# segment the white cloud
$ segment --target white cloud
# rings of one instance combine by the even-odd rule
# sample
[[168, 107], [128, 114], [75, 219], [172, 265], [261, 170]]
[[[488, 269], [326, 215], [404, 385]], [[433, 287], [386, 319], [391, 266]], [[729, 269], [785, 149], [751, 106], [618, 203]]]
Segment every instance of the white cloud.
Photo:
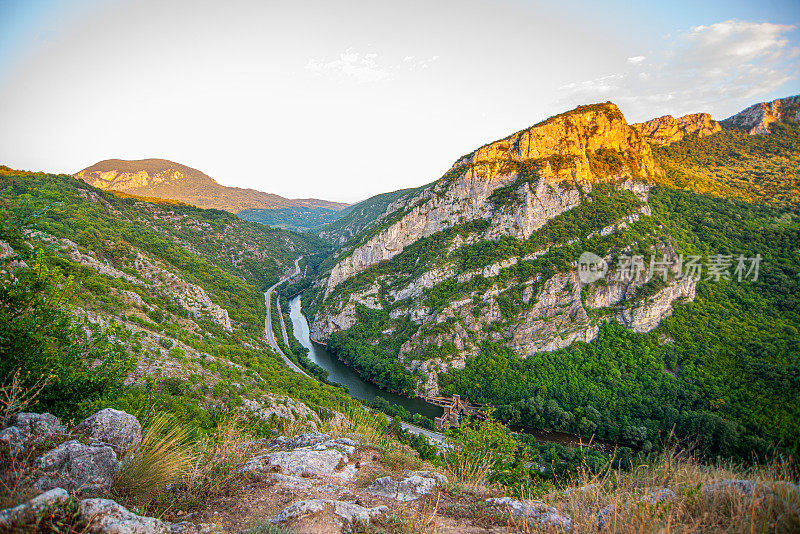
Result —
[[654, 60], [641, 55], [628, 57], [620, 72], [564, 86], [563, 103], [575, 104], [610, 99], [621, 105], [632, 120], [641, 120], [668, 113], [676, 115], [700, 111], [707, 111], [722, 119], [719, 113], [729, 113], [745, 104], [752, 104], [758, 97], [773, 92], [800, 73], [798, 66], [792, 59], [798, 55], [797, 46], [790, 47], [788, 35], [795, 30], [795, 26], [737, 21], [728, 21], [709, 25], [697, 26], [667, 38], [664, 55]]
[[393, 75], [390, 69], [378, 64], [378, 54], [373, 53], [363, 54], [348, 48], [338, 59], [327, 62], [319, 59], [311, 58], [306, 65], [306, 69], [318, 75], [327, 74], [340, 75], [354, 79], [358, 82], [365, 83], [379, 82], [391, 79]]
[[340, 58], [330, 61], [314, 58], [309, 59], [305, 67], [309, 71], [317, 75], [330, 75], [353, 79], [360, 83], [373, 83], [391, 80], [402, 70], [411, 71], [421, 68], [428, 68], [431, 63], [437, 60], [438, 55], [427, 59], [419, 59], [414, 56], [405, 56], [400, 63], [390, 64], [379, 61], [379, 56], [376, 52], [363, 54], [351, 48], [340, 54]]

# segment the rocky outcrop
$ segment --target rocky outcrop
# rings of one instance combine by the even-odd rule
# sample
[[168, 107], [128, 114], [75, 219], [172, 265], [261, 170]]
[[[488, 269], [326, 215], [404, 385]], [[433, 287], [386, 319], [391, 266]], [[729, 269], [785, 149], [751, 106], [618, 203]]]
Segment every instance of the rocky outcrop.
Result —
[[415, 500], [430, 493], [438, 487], [445, 486], [448, 482], [447, 478], [440, 474], [430, 471], [416, 471], [406, 473], [403, 479], [398, 481], [389, 476], [376, 479], [365, 491], [369, 493], [403, 502]]
[[[113, 278], [117, 278], [138, 286], [146, 286], [159, 289], [192, 315], [198, 317], [207, 317], [227, 331], [232, 331], [232, 325], [227, 310], [212, 301], [205, 290], [200, 286], [187, 282], [167, 269], [165, 265], [152, 259], [140, 251], [136, 251], [136, 255], [133, 264], [136, 276], [113, 267], [107, 260], [98, 258], [93, 252], [83, 250], [74, 242], [65, 238], [57, 239], [49, 235], [38, 233], [37, 236], [46, 242], [58, 245], [64, 255], [77, 263], [93, 269], [99, 273]], [[145, 308], [145, 302], [135, 293], [126, 291], [123, 297], [141, 308]]]
[[69, 499], [69, 493], [61, 488], [54, 488], [35, 497], [24, 503], [12, 508], [0, 511], [0, 531], [11, 532], [22, 530], [26, 526], [35, 521], [36, 517], [46, 510], [64, 503]]
[[344, 438], [333, 438], [328, 434], [314, 432], [305, 434], [294, 440], [277, 440], [276, 444], [288, 450], [272, 452], [263, 451], [249, 459], [240, 470], [243, 474], [256, 475], [276, 471], [288, 476], [306, 476], [310, 474], [342, 481], [352, 479], [356, 471], [356, 467], [350, 463], [350, 455], [354, 453], [357, 442]]
[[767, 102], [756, 104], [726, 119], [730, 124], [748, 129], [750, 135], [769, 134], [769, 125], [776, 122], [800, 122], [800, 95], [798, 95]]
[[570, 532], [572, 529], [572, 520], [570, 517], [560, 514], [557, 509], [539, 501], [527, 500], [519, 500], [508, 497], [486, 499], [487, 504], [498, 508], [510, 514], [514, 519], [536, 524], [547, 529], [555, 529], [562, 532]]
[[43, 414], [27, 413], [18, 413], [12, 419], [9, 426], [0, 432], [0, 450], [5, 449], [10, 455], [14, 456], [25, 449], [43, 440], [65, 434], [66, 429], [55, 416], [48, 413]]
[[141, 427], [136, 417], [123, 411], [108, 408], [99, 411], [84, 420], [75, 428], [75, 432], [109, 445], [120, 457], [130, 450], [136, 449], [141, 442]]
[[[97, 534], [212, 534], [220, 531], [214, 524], [168, 523], [159, 519], [135, 514], [113, 500], [98, 498], [84, 499], [77, 503], [77, 510], [72, 518], [83, 532]], [[39, 495], [14, 508], [0, 511], [0, 530], [11, 532], [36, 531], [37, 519], [43, 514], [66, 505], [69, 500], [69, 493], [61, 488], [56, 488]]]
[[95, 492], [108, 489], [121, 466], [113, 449], [107, 445], [99, 443], [85, 444], [75, 440], [71, 440], [62, 444], [38, 458], [34, 465], [35, 469], [41, 474], [35, 484], [36, 488], [43, 491], [59, 487], [66, 489], [71, 492]]
[[[554, 351], [568, 346], [577, 341], [588, 342], [596, 339], [601, 323], [614, 320], [637, 332], [647, 332], [658, 326], [663, 319], [672, 314], [675, 302], [694, 300], [697, 281], [690, 278], [679, 278], [680, 258], [669, 244], [660, 244], [655, 249], [667, 271], [667, 279], [661, 288], [651, 294], [640, 294], [641, 289], [650, 278], [648, 267], [643, 265], [635, 279], [627, 280], [617, 266], [609, 270], [602, 283], [583, 282], [578, 269], [557, 273], [534, 289], [535, 279], [525, 283], [519, 288], [507, 288], [498, 282], [484, 292], [471, 294], [450, 303], [441, 310], [429, 310], [421, 301], [413, 299], [407, 307], [398, 307], [392, 310], [390, 317], [407, 316], [421, 326], [400, 349], [399, 359], [408, 369], [420, 372], [425, 379], [418, 386], [418, 394], [438, 395], [438, 374], [447, 370], [463, 368], [467, 357], [477, 355], [481, 341], [488, 339], [505, 344], [524, 357], [543, 351]], [[498, 299], [509, 289], [520, 290], [525, 307], [515, 317], [505, 320], [498, 304]], [[482, 272], [463, 272], [456, 278], [460, 283], [477, 274], [496, 276], [506, 269], [515, 265], [517, 261], [505, 261], [485, 268]], [[457, 350], [446, 358], [430, 358], [424, 356], [422, 349], [429, 345], [441, 347], [449, 343]], [[418, 278], [412, 284], [420, 283]]]
[[316, 514], [329, 510], [340, 522], [368, 524], [373, 517], [380, 515], [389, 509], [385, 506], [379, 506], [372, 508], [366, 508], [354, 503], [334, 500], [311, 499], [313, 500], [298, 501], [288, 506], [270, 520], [274, 524], [284, 523], [299, 519], [305, 516]]
[[88, 532], [108, 534], [132, 534], [136, 533], [159, 534], [169, 534], [168, 525], [156, 518], [140, 516], [130, 511], [126, 508], [112, 500], [99, 498], [81, 500], [79, 504], [79, 512], [82, 517], [89, 519]]
[[[619, 182], [622, 187], [637, 187], [629, 179], [634, 176], [644, 180], [659, 172], [648, 143], [627, 123], [615, 104], [606, 103], [580, 107], [481, 148], [457, 161], [444, 177], [429, 188], [404, 200], [404, 205], [397, 209], [401, 216], [387, 227], [355, 248], [332, 268], [327, 282], [326, 297], [344, 280], [379, 262], [390, 259], [414, 242], [465, 220], [486, 219], [492, 221], [489, 236], [510, 235], [523, 239], [555, 216], [580, 204], [581, 194], [579, 188], [590, 190], [594, 182]], [[531, 181], [520, 184], [518, 193], [522, 201], [500, 210], [489, 198], [496, 189], [532, 174]], [[595, 153], [616, 153], [626, 163], [614, 172], [593, 170], [592, 163]]]
[[721, 130], [720, 124], [712, 119], [708, 113], [697, 113], [683, 116], [677, 119], [672, 116], [668, 115], [632, 125], [650, 143], [656, 145], [668, 145], [678, 141], [689, 135], [696, 135], [700, 137], [711, 135]]
[[267, 423], [273, 422], [275, 420], [291, 421], [306, 424], [309, 430], [317, 431], [321, 423], [319, 416], [305, 404], [290, 397], [269, 395], [264, 398], [257, 400], [245, 398], [241, 399], [243, 403], [242, 410], [247, 416], [255, 416]]

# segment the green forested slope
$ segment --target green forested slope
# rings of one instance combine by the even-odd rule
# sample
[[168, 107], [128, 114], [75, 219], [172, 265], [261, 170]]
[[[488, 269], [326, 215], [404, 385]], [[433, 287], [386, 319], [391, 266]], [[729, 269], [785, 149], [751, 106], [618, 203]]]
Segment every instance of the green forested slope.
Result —
[[439, 377], [444, 392], [468, 395], [470, 399], [503, 405], [499, 413], [511, 422], [598, 436], [649, 449], [674, 428], [681, 438], [698, 437], [705, 453], [748, 458], [754, 454], [763, 456], [774, 446], [800, 452], [800, 241], [799, 213], [792, 211], [661, 188], [652, 191], [650, 202], [656, 218], [675, 239], [682, 252], [693, 254], [728, 254], [763, 257], [758, 281], [700, 281], [695, 302], [677, 305], [674, 314], [653, 332], [638, 335], [612, 323], [602, 327], [599, 338], [590, 344], [578, 343], [554, 353], [538, 353], [523, 360], [507, 349], [491, 343], [484, 344], [480, 357], [468, 361], [465, 370], [455, 370]]
[[[349, 400], [341, 390], [308, 379], [291, 371], [268, 349], [263, 338], [264, 303], [262, 289], [277, 280], [299, 255], [325, 254], [328, 246], [314, 236], [297, 234], [243, 221], [232, 214], [161, 201], [154, 203], [104, 192], [71, 177], [16, 171], [3, 167], [0, 171], [0, 240], [8, 243], [27, 265], [3, 276], [0, 286], [0, 385], [5, 386], [17, 370], [24, 389], [44, 384], [37, 409], [67, 417], [84, 417], [99, 407], [116, 406], [144, 416], [165, 411], [200, 429], [210, 429], [242, 407], [243, 398], [264, 400], [268, 394], [285, 394], [304, 401], [313, 407], [334, 406]], [[191, 312], [179, 299], [197, 292], [180, 293], [187, 283], [204, 289], [211, 301], [229, 311], [233, 329], [224, 329], [203, 311]], [[73, 240], [83, 258], [79, 261], [64, 247], [47, 236]], [[16, 256], [5, 257], [4, 267]]]
[[723, 124], [723, 131], [706, 137], [690, 136], [668, 146], [654, 147], [654, 153], [667, 174], [660, 180], [664, 185], [722, 197], [761, 202], [797, 204], [800, 200], [800, 123], [774, 123], [770, 125], [770, 135], [747, 135], [747, 130]]

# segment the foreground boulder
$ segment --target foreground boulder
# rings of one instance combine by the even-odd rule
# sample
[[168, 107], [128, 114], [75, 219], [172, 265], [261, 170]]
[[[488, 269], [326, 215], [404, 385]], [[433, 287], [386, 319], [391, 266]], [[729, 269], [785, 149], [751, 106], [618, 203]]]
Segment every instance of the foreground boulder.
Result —
[[141, 442], [141, 427], [136, 417], [123, 411], [106, 408], [85, 419], [75, 428], [75, 432], [107, 444], [120, 456], [129, 450], [137, 448]]
[[559, 529], [564, 532], [568, 532], [572, 530], [572, 520], [570, 517], [560, 514], [557, 509], [539, 501], [525, 500], [519, 500], [508, 497], [486, 499], [487, 504], [498, 507], [510, 513], [514, 519], [529, 522], [534, 522], [546, 528], [554, 528]]
[[366, 508], [354, 503], [341, 501], [321, 499], [312, 499], [310, 500], [298, 501], [288, 506], [270, 520], [274, 524], [283, 523], [302, 518], [302, 517], [327, 511], [331, 512], [339, 520], [349, 523], [369, 523], [372, 518], [389, 510], [386, 506], [379, 506], [372, 508]]
[[10, 426], [0, 431], [0, 450], [4, 449], [12, 456], [33, 445], [49, 438], [65, 434], [66, 429], [55, 416], [48, 413], [41, 414], [31, 413], [19, 413], [12, 418]]
[[88, 532], [110, 534], [170, 534], [167, 525], [159, 519], [140, 516], [131, 512], [121, 505], [112, 500], [96, 498], [82, 500], [79, 505], [80, 516], [88, 521]]
[[[196, 525], [186, 522], [170, 524], [159, 519], [137, 515], [111, 499], [91, 498], [77, 502], [77, 515], [73, 517], [76, 526], [80, 532], [99, 534], [212, 534], [220, 531], [215, 525], [209, 524]], [[23, 504], [11, 509], [0, 511], [0, 531], [4, 532], [13, 530], [27, 532], [35, 531], [38, 518], [47, 510], [66, 504], [70, 496], [63, 488], [55, 488], [36, 497]]]
[[278, 438], [275, 443], [289, 450], [270, 452], [264, 452], [249, 459], [241, 469], [243, 473], [254, 475], [264, 472], [277, 471], [289, 476], [301, 476], [330, 477], [342, 480], [349, 480], [355, 475], [356, 469], [354, 465], [349, 465], [349, 455], [354, 453], [358, 442], [345, 438], [330, 439], [331, 435], [313, 432], [290, 438]]
[[121, 466], [113, 449], [106, 445], [98, 443], [84, 444], [75, 440], [71, 440], [48, 452], [36, 460], [34, 468], [42, 474], [35, 484], [36, 488], [43, 491], [59, 487], [72, 492], [93, 492], [108, 489]]
[[397, 481], [388, 476], [378, 479], [364, 491], [368, 493], [375, 495], [393, 499], [403, 502], [412, 501], [432, 492], [436, 488], [446, 485], [448, 482], [447, 478], [440, 474], [430, 471], [413, 471], [406, 474], [402, 480]]
[[27, 502], [6, 510], [0, 511], [0, 531], [11, 531], [14, 529], [21, 529], [34, 522], [37, 516], [47, 509], [64, 503], [69, 499], [69, 495], [63, 488], [55, 488], [33, 498]]

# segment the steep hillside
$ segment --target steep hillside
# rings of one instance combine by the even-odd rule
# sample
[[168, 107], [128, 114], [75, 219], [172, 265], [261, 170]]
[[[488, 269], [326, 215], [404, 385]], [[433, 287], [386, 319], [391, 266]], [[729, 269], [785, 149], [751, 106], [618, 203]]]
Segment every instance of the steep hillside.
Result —
[[[793, 400], [800, 395], [800, 382], [783, 389], [759, 370], [766, 367], [791, 371], [800, 361], [796, 297], [787, 297], [782, 285], [797, 276], [796, 257], [797, 212], [712, 199], [663, 187], [674, 179], [672, 167], [658, 163], [685, 146], [712, 146], [734, 130], [720, 128], [705, 115], [629, 126], [617, 107], [609, 103], [580, 107], [462, 156], [440, 180], [396, 202], [379, 221], [348, 241], [307, 292], [304, 307], [313, 320], [312, 335], [372, 380], [407, 394], [457, 393], [500, 406], [505, 418], [540, 428], [588, 432], [636, 446], [651, 446], [676, 423], [683, 437], [700, 433], [708, 451], [744, 456], [749, 445], [762, 453], [780, 441], [795, 449], [800, 441]], [[752, 152], [767, 158], [771, 145], [798, 152], [790, 126], [777, 125], [773, 135], [753, 139]], [[687, 273], [689, 254], [704, 266], [723, 253], [728, 279]], [[743, 331], [757, 344], [778, 345], [742, 356], [738, 351]], [[757, 280], [743, 278], [757, 255], [770, 260]], [[783, 313], [764, 324], [763, 311], [780, 302]], [[753, 392], [748, 385], [762, 379], [768, 391]], [[711, 320], [715, 302], [727, 310]], [[769, 413], [777, 414], [781, 424], [769, 426]], [[742, 304], [742, 295], [759, 305]], [[665, 145], [652, 150], [650, 142]]]
[[337, 220], [345, 214], [349, 208], [345, 208], [341, 210], [336, 210], [319, 207], [312, 208], [303, 206], [283, 207], [285, 208], [263, 209], [247, 209], [238, 213], [239, 217], [249, 221], [267, 225], [276, 228], [280, 228], [302, 232], [313, 231], [318, 231], [327, 224]]
[[328, 224], [319, 231], [320, 237], [337, 245], [343, 245], [366, 228], [377, 224], [389, 213], [395, 211], [395, 207], [403, 198], [415, 193], [419, 189], [405, 189], [377, 195], [352, 206], [345, 208], [339, 212], [341, 216], [335, 221]]
[[223, 186], [205, 174], [193, 168], [163, 159], [127, 160], [112, 159], [99, 162], [73, 175], [100, 189], [124, 192], [141, 196], [177, 200], [200, 207], [221, 209], [234, 213], [249, 209], [269, 209], [293, 207], [303, 207], [311, 209], [321, 208], [336, 210], [343, 208], [345, 204], [315, 199], [289, 199], [276, 195], [255, 190]]
[[[313, 403], [346, 399], [342, 393], [302, 377], [287, 369], [267, 346], [263, 332], [265, 313], [263, 290], [290, 269], [298, 256], [327, 252], [327, 245], [316, 237], [283, 231], [244, 221], [227, 212], [165, 202], [147, 202], [131, 197], [121, 198], [70, 177], [17, 171], [0, 167], [3, 265], [17, 255], [35, 270], [27, 275], [33, 284], [26, 295], [17, 296], [16, 280], [3, 278], [4, 312], [11, 310], [15, 298], [29, 299], [34, 318], [4, 316], [0, 353], [4, 354], [3, 376], [21, 365], [24, 370], [63, 369], [41, 395], [42, 405], [70, 417], [91, 409], [106, 365], [96, 368], [97, 380], [80, 378], [80, 354], [58, 350], [61, 325], [71, 317], [98, 341], [92, 343], [116, 380], [123, 380], [133, 388], [122, 402], [140, 411], [156, 400], [167, 410], [204, 428], [215, 423], [209, 414], [241, 407], [244, 397], [254, 413], [263, 408], [268, 418], [271, 405], [279, 402], [267, 393], [288, 394]], [[25, 339], [29, 327], [44, 337], [42, 350]], [[37, 309], [38, 295], [54, 309]], [[45, 288], [34, 280], [46, 280]]]
[[800, 95], [775, 100], [771, 102], [765, 102], [754, 105], [728, 118], [725, 122], [735, 126], [747, 129], [750, 135], [769, 134], [771, 123], [795, 123], [800, 122]]
[[657, 182], [666, 186], [719, 197], [779, 204], [798, 204], [800, 200], [800, 123], [792, 122], [785, 123], [773, 122], [767, 128], [770, 133], [766, 135], [751, 135], [743, 128], [725, 122], [721, 131], [706, 137], [691, 136], [669, 145], [654, 148], [654, 156], [665, 172]]

